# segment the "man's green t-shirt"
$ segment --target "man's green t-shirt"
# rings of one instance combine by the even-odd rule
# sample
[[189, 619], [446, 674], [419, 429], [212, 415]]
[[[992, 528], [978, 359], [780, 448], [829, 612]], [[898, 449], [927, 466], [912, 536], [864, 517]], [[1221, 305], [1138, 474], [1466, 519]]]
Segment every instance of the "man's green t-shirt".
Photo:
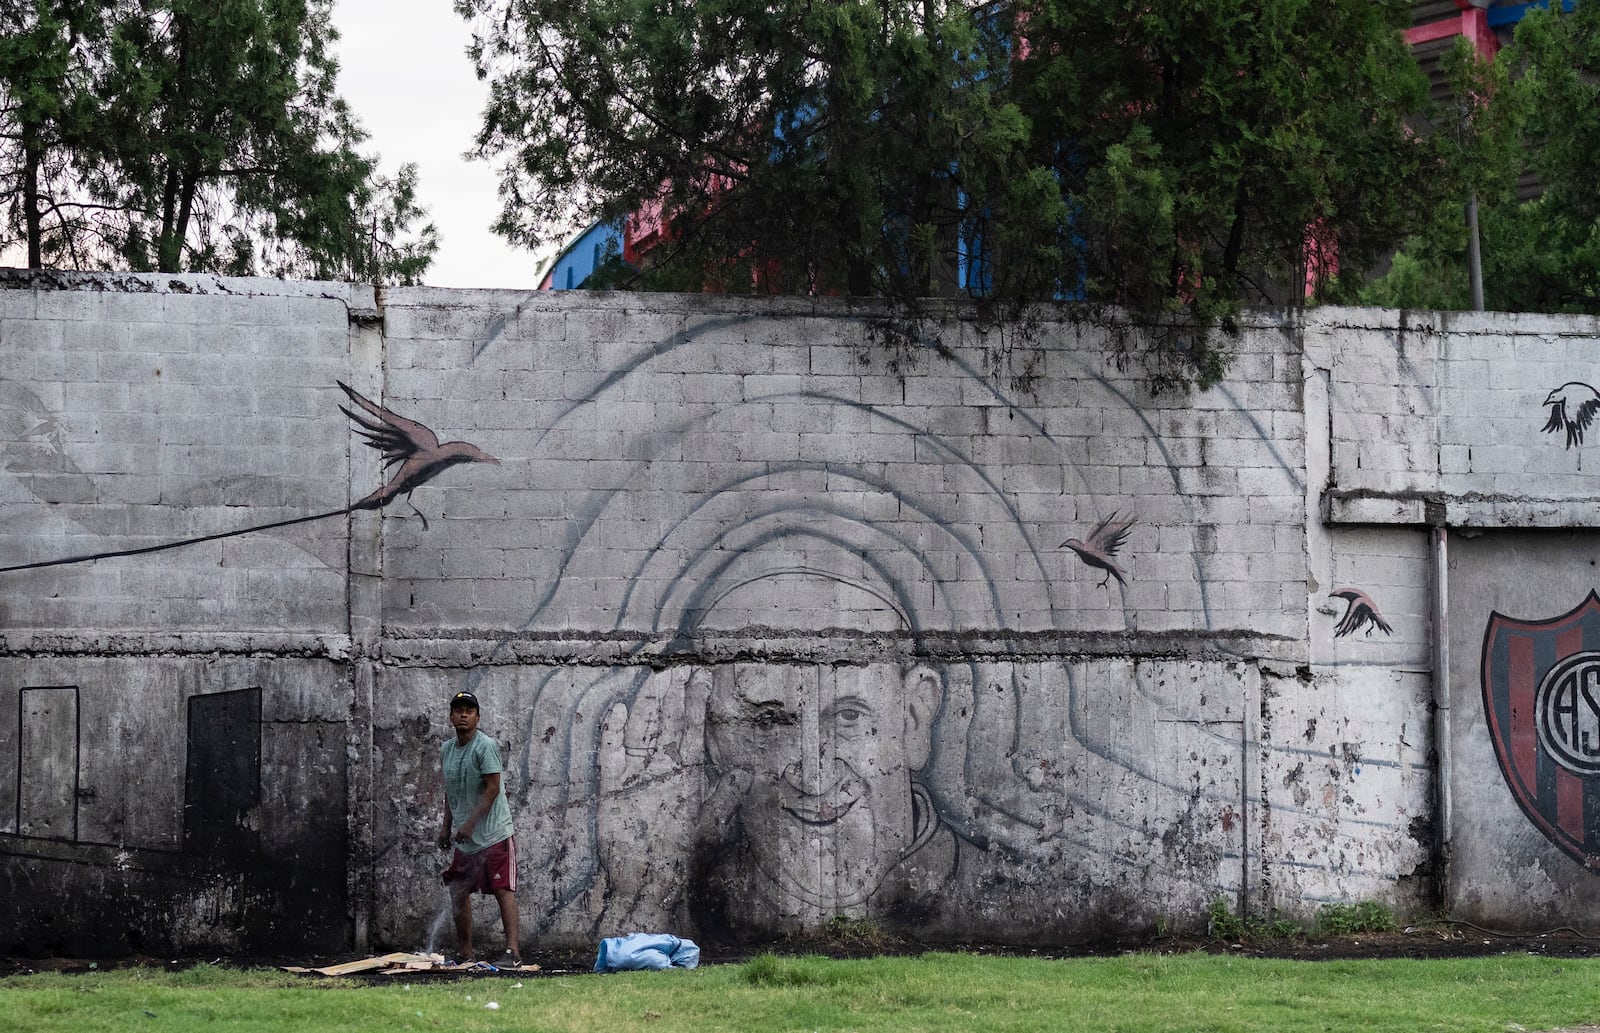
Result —
[[[441, 754], [447, 800], [450, 810], [453, 830], [457, 830], [476, 808], [483, 791], [484, 776], [502, 772], [503, 768], [500, 753], [494, 741], [482, 732], [475, 732], [473, 738], [464, 746], [459, 746], [453, 737], [443, 743]], [[492, 805], [465, 842], [455, 844], [465, 853], [475, 853], [511, 837], [514, 830], [502, 778], [500, 790]]]

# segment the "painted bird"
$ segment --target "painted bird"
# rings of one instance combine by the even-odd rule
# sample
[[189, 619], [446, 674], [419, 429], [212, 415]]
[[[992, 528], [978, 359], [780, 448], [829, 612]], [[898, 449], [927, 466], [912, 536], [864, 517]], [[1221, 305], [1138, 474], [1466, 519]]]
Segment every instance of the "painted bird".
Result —
[[471, 444], [459, 441], [440, 443], [435, 433], [423, 424], [400, 416], [372, 402], [342, 382], [337, 384], [370, 418], [341, 405], [340, 410], [353, 421], [369, 447], [382, 451], [386, 470], [398, 466], [387, 483], [350, 507], [354, 509], [379, 509], [400, 495], [409, 496], [413, 490], [450, 466], [470, 462], [483, 462], [499, 465], [499, 460]]
[[1341, 598], [1347, 600], [1347, 608], [1335, 628], [1335, 637], [1345, 637], [1365, 627], [1368, 638], [1374, 628], [1382, 631], [1387, 635], [1392, 635], [1392, 627], [1382, 616], [1372, 599], [1364, 591], [1354, 588], [1340, 588], [1330, 592], [1330, 598]]
[[1584, 434], [1600, 411], [1600, 393], [1593, 387], [1581, 382], [1569, 382], [1550, 392], [1543, 404], [1551, 407], [1549, 419], [1543, 428], [1544, 432], [1557, 432], [1564, 429], [1566, 433], [1566, 446], [1569, 450], [1574, 444], [1582, 445]]
[[1106, 587], [1113, 576], [1120, 584], [1126, 585], [1125, 573], [1114, 560], [1117, 550], [1125, 544], [1129, 529], [1136, 519], [1131, 515], [1123, 519], [1118, 512], [1114, 512], [1099, 523], [1090, 532], [1087, 542], [1071, 537], [1059, 547], [1072, 549], [1086, 565], [1106, 572], [1105, 578], [1100, 582], [1099, 587]]

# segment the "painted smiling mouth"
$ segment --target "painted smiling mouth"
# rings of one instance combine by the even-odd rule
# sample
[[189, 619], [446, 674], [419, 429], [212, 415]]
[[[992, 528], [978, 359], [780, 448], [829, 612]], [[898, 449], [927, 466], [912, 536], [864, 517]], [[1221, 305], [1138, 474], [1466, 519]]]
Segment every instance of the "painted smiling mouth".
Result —
[[808, 794], [799, 789], [786, 779], [781, 783], [781, 808], [799, 821], [808, 825], [819, 826], [834, 823], [843, 817], [859, 802], [863, 795], [861, 783], [855, 778], [848, 777], [838, 780], [821, 794]]

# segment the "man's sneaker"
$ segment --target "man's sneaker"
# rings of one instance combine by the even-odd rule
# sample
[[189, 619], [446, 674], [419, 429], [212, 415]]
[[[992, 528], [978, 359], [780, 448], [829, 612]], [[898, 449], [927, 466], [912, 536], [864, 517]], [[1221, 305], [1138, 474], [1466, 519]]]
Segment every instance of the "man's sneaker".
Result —
[[496, 967], [503, 969], [521, 968], [523, 963], [519, 953], [508, 948], [507, 950], [496, 959]]

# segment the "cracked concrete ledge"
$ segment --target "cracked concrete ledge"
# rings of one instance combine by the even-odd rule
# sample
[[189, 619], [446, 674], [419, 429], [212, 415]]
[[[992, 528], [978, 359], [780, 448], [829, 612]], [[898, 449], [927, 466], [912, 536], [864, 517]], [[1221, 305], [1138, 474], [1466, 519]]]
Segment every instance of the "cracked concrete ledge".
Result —
[[138, 273], [0, 268], [0, 290], [78, 291], [133, 294], [204, 295], [233, 297], [267, 297], [293, 299], [324, 299], [344, 302], [353, 320], [381, 319], [376, 287], [367, 284], [321, 281], [290, 281], [267, 277], [234, 277], [196, 273]]
[[1447, 526], [1460, 529], [1493, 528], [1549, 528], [1600, 527], [1600, 510], [1592, 496], [1549, 498], [1485, 495], [1476, 493], [1349, 491], [1331, 491], [1324, 494], [1325, 522], [1331, 525]]
[[109, 634], [86, 632], [34, 631], [8, 629], [0, 634], [0, 658], [34, 658], [58, 656], [88, 657], [114, 657], [257, 656], [265, 658], [304, 658], [343, 661], [352, 657], [349, 635], [295, 634], [188, 633], [124, 632]]
[[1305, 663], [1305, 646], [1296, 640], [1239, 630], [1163, 632], [1016, 633], [1011, 635], [927, 633], [919, 637], [881, 635], [809, 634], [762, 629], [749, 634], [699, 635], [693, 640], [643, 633], [620, 633], [607, 637], [547, 635], [507, 637], [489, 632], [462, 631], [449, 638], [385, 635], [381, 656], [383, 663], [404, 667], [518, 666], [528, 664], [667, 667], [711, 663], [756, 662], [822, 663], [855, 665], [886, 661], [915, 662], [1033, 662], [1112, 658], [1236, 661], [1266, 658], [1288, 663]]

